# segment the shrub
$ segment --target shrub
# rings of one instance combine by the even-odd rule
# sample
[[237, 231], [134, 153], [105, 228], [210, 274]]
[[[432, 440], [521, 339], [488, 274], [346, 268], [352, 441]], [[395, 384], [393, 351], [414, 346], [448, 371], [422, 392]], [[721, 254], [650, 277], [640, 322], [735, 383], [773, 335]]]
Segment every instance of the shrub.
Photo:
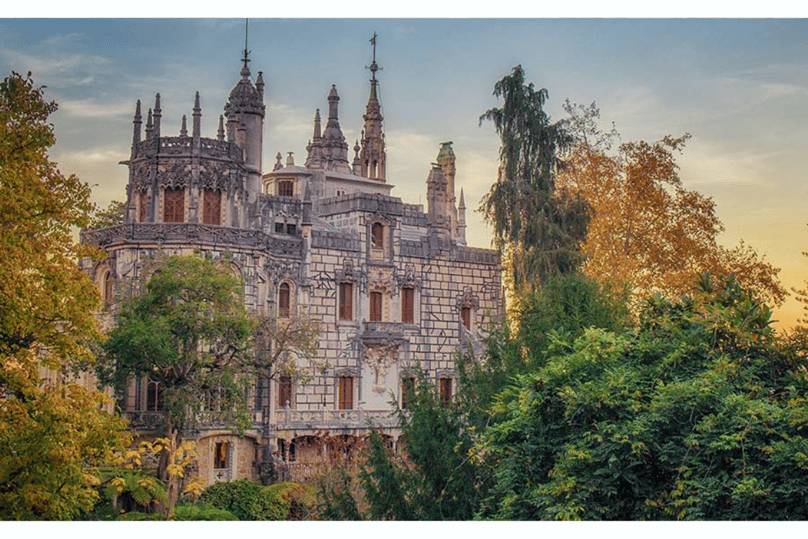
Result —
[[271, 498], [273, 502], [272, 506], [276, 509], [275, 513], [277, 517], [271, 520], [305, 520], [311, 517], [316, 503], [316, 499], [314, 488], [310, 486], [292, 482], [281, 482], [265, 487], [266, 494]]
[[125, 521], [143, 521], [160, 520], [164, 520], [164, 517], [159, 513], [147, 513], [132, 511], [132, 512], [121, 514], [118, 518], [118, 520]]
[[200, 502], [229, 512], [240, 520], [302, 520], [312, 515], [315, 502], [313, 488], [292, 482], [279, 483], [266, 487], [244, 479], [230, 482], [217, 483], [207, 488], [200, 498]]
[[228, 521], [237, 520], [237, 517], [231, 512], [227, 510], [219, 508], [209, 504], [199, 503], [193, 504], [180, 504], [175, 509], [175, 520], [180, 521]]

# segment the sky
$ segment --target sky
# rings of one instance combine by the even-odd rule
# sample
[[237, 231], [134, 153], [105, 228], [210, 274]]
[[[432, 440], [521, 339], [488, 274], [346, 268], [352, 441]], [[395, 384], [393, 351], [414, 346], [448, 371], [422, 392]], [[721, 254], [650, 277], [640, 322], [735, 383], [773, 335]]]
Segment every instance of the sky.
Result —
[[[251, 19], [249, 35], [253, 75], [263, 70], [268, 98], [264, 137], [264, 169], [271, 169], [275, 153], [292, 151], [302, 163], [315, 108], [326, 109], [328, 88], [335, 83], [340, 93], [340, 122], [351, 147], [358, 136], [368, 95], [369, 36], [379, 33], [377, 54], [388, 157], [388, 181], [396, 186], [392, 193], [412, 203], [425, 203], [425, 180], [442, 141], [452, 140], [457, 159], [457, 186], [465, 190], [469, 244], [488, 248], [492, 234], [474, 210], [496, 176], [498, 140], [491, 124], [478, 125], [481, 112], [497, 104], [492, 94], [493, 83], [521, 63], [530, 81], [549, 90], [548, 110], [555, 119], [563, 117], [563, 102], [598, 103], [604, 123], [614, 123], [623, 140], [654, 140], [687, 132], [693, 136], [679, 160], [684, 185], [713, 198], [726, 229], [720, 240], [729, 247], [743, 239], [781, 269], [781, 279], [788, 288], [801, 286], [808, 277], [808, 217], [808, 176], [804, 164], [808, 145], [808, 20], [597, 19], [501, 20], [357, 19], [353, 20]], [[201, 92], [203, 136], [213, 136], [229, 90], [238, 80], [244, 37], [244, 19], [200, 19], [8, 20], [0, 20], [0, 67], [31, 74], [61, 106], [53, 118], [58, 142], [51, 154], [63, 172], [75, 173], [93, 186], [94, 199], [101, 205], [125, 197], [127, 170], [117, 163], [128, 157], [135, 100], [141, 98], [146, 109], [160, 91], [163, 112], [162, 133], [178, 134], [182, 113], [190, 116], [195, 90]], [[802, 308], [792, 297], [774, 314], [781, 328], [793, 325]]]

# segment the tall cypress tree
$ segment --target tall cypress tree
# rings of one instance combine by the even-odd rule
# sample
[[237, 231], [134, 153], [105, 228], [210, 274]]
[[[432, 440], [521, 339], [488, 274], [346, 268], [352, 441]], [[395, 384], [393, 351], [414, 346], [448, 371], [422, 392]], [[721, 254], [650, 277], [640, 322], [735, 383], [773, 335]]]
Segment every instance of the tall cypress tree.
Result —
[[502, 101], [502, 106], [489, 109], [480, 118], [480, 124], [487, 120], [492, 122], [501, 140], [498, 179], [484, 198], [480, 208], [489, 224], [493, 225], [495, 246], [505, 255], [507, 275], [515, 291], [521, 291], [546, 281], [552, 275], [574, 271], [581, 263], [580, 245], [585, 238], [589, 216], [588, 206], [580, 197], [556, 190], [556, 174], [563, 165], [561, 156], [573, 141], [563, 122], [553, 122], [544, 109], [548, 94], [547, 89], [536, 89], [532, 83], [526, 84], [524, 69], [518, 64], [510, 73], [495, 84], [493, 95]]

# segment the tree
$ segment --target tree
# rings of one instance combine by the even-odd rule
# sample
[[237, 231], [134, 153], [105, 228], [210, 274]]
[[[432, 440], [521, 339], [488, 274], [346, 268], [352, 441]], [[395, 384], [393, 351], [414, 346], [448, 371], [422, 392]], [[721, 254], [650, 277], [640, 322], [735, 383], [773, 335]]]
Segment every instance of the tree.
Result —
[[593, 210], [582, 251], [586, 258], [582, 271], [619, 291], [628, 290], [637, 301], [655, 292], [676, 295], [689, 291], [700, 273], [709, 272], [718, 275], [734, 274], [741, 283], [772, 303], [781, 304], [785, 293], [777, 278], [778, 270], [743, 242], [730, 250], [718, 244], [718, 237], [724, 228], [717, 215], [713, 200], [683, 186], [675, 156], [683, 150], [690, 135], [678, 137], [666, 136], [655, 142], [637, 141], [620, 144], [612, 151], [619, 135], [613, 127], [605, 133], [599, 126], [600, 112], [594, 104], [585, 107], [567, 102], [565, 108], [569, 116], [568, 125], [574, 142], [558, 180], [559, 189], [581, 196]]
[[212, 409], [238, 424], [245, 423], [244, 386], [250, 379], [242, 374], [252, 361], [248, 346], [254, 325], [244, 308], [242, 283], [224, 266], [196, 255], [167, 257], [145, 285], [145, 291], [124, 303], [105, 345], [109, 360], [102, 370], [103, 378], [113, 384], [119, 394], [124, 391], [129, 380], [139, 374], [147, 374], [163, 391], [164, 410], [163, 434], [167, 441], [162, 452], [159, 477], [168, 487], [167, 517], [171, 515], [179, 495], [180, 475], [172, 474], [173, 448], [182, 447], [183, 432], [195, 423], [201, 411]]
[[483, 457], [493, 466], [495, 479], [484, 516], [511, 519], [790, 519], [808, 518], [802, 494], [808, 486], [808, 452], [806, 351], [793, 348], [770, 328], [771, 310], [731, 277], [720, 282], [703, 275], [696, 293], [671, 300], [658, 295], [645, 303], [637, 332], [618, 333], [592, 328], [573, 340], [562, 340], [554, 345], [555, 352], [544, 367], [519, 378], [518, 384], [500, 394], [493, 412], [500, 416], [479, 446]]
[[79, 257], [92, 253], [73, 240], [72, 229], [88, 225], [92, 206], [89, 186], [73, 175], [65, 176], [48, 157], [48, 148], [56, 143], [49, 117], [58, 106], [45, 100], [43, 88], [35, 86], [31, 78], [12, 73], [0, 83], [0, 237], [3, 258], [0, 269], [0, 448], [0, 519], [70, 519], [91, 508], [97, 498], [95, 467], [103, 464], [128, 443], [123, 421], [104, 410], [109, 402], [104, 395], [79, 383], [77, 373], [95, 360], [91, 346], [100, 335], [94, 313], [99, 305], [99, 294], [91, 280], [77, 268]]
[[[799, 289], [794, 288], [793, 291], [796, 297], [797, 301], [803, 304], [803, 312], [802, 317], [798, 319], [798, 323], [801, 328], [808, 330], [808, 278], [806, 278], [805, 286], [803, 288]], [[802, 255], [808, 257], [808, 251], [804, 251]]]
[[95, 212], [90, 223], [89, 228], [105, 228], [123, 224], [125, 219], [126, 206], [124, 202], [118, 201], [111, 201], [107, 208]]
[[[365, 455], [366, 461], [359, 472], [362, 505], [352, 496], [351, 477], [342, 471], [337, 479], [337, 484], [320, 484], [320, 495], [325, 498], [322, 514], [331, 518], [365, 518], [373, 520], [467, 520], [473, 517], [485, 487], [472, 454], [473, 442], [472, 435], [466, 428], [460, 409], [452, 403], [442, 403], [433, 385], [422, 374], [410, 394], [408, 410], [398, 410], [404, 447], [398, 455], [388, 447], [380, 433], [373, 431]], [[367, 507], [363, 514], [359, 506]]]
[[480, 209], [489, 224], [494, 226], [494, 244], [504, 256], [507, 276], [514, 291], [521, 292], [545, 281], [554, 274], [573, 271], [581, 264], [580, 245], [585, 237], [588, 220], [588, 208], [580, 197], [556, 189], [556, 177], [562, 166], [560, 155], [572, 142], [563, 122], [553, 122], [543, 108], [549, 94], [546, 89], [536, 89], [532, 83], [525, 84], [525, 73], [521, 66], [515, 66], [511, 73], [495, 83], [493, 95], [502, 99], [502, 107], [489, 109], [480, 118], [480, 123], [486, 120], [492, 121], [500, 138], [499, 169], [497, 180], [483, 199]]

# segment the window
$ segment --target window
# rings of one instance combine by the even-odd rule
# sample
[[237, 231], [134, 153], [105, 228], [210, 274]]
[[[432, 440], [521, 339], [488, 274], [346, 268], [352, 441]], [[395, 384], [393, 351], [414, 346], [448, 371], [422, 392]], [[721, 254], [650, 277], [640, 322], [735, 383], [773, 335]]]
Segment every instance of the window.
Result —
[[230, 444], [227, 442], [216, 442], [215, 446], [214, 457], [214, 469], [222, 469], [229, 468], [229, 462]]
[[282, 318], [288, 318], [290, 315], [290, 287], [288, 283], [283, 283], [279, 286], [278, 297], [278, 316]]
[[467, 330], [471, 330], [471, 307], [465, 306], [461, 308], [461, 320], [463, 325]]
[[278, 405], [280, 408], [291, 407], [292, 401], [292, 380], [290, 376], [280, 376], [278, 383]]
[[146, 411], [159, 411], [163, 410], [163, 390], [159, 383], [150, 379], [147, 384], [147, 388]]
[[114, 282], [110, 271], [106, 271], [103, 282], [103, 299], [106, 306], [108, 306], [112, 304], [114, 300]]
[[166, 189], [164, 192], [164, 222], [169, 223], [179, 223], [184, 222], [184, 189]]
[[402, 309], [401, 316], [402, 323], [414, 324], [414, 300], [415, 298], [414, 289], [410, 287], [405, 287], [401, 289], [401, 302], [402, 300], [401, 309]]
[[383, 299], [382, 292], [376, 291], [371, 291], [370, 294], [370, 321], [374, 322], [378, 322], [382, 321], [382, 311]]
[[148, 199], [148, 195], [146, 191], [140, 191], [138, 197], [138, 209], [139, 213], [138, 220], [140, 222], [145, 222], [147, 219]]
[[447, 405], [450, 403], [452, 396], [452, 378], [441, 378], [439, 381], [439, 393], [442, 404]]
[[371, 235], [372, 247], [375, 249], [383, 249], [384, 245], [384, 226], [380, 223], [374, 223], [371, 228]]
[[286, 225], [286, 233], [291, 235], [295, 235], [296, 233], [296, 224], [290, 223]]
[[294, 185], [293, 181], [286, 180], [284, 181], [278, 181], [277, 186], [277, 195], [279, 196], [292, 197], [294, 194]]
[[289, 445], [288, 456], [288, 461], [291, 462], [295, 462], [296, 460], [296, 440], [292, 440]]
[[341, 376], [338, 383], [338, 408], [341, 410], [348, 410], [353, 409], [353, 377]]
[[339, 320], [353, 320], [353, 311], [352, 307], [353, 299], [353, 283], [339, 283]]
[[401, 409], [407, 409], [411, 398], [414, 396], [415, 384], [415, 378], [411, 377], [403, 379], [402, 383], [401, 394]]
[[220, 225], [221, 205], [221, 192], [205, 188], [203, 198], [203, 224], [214, 225]]
[[287, 447], [286, 440], [282, 439], [278, 439], [278, 451], [280, 455], [280, 457], [283, 461], [287, 461]]

